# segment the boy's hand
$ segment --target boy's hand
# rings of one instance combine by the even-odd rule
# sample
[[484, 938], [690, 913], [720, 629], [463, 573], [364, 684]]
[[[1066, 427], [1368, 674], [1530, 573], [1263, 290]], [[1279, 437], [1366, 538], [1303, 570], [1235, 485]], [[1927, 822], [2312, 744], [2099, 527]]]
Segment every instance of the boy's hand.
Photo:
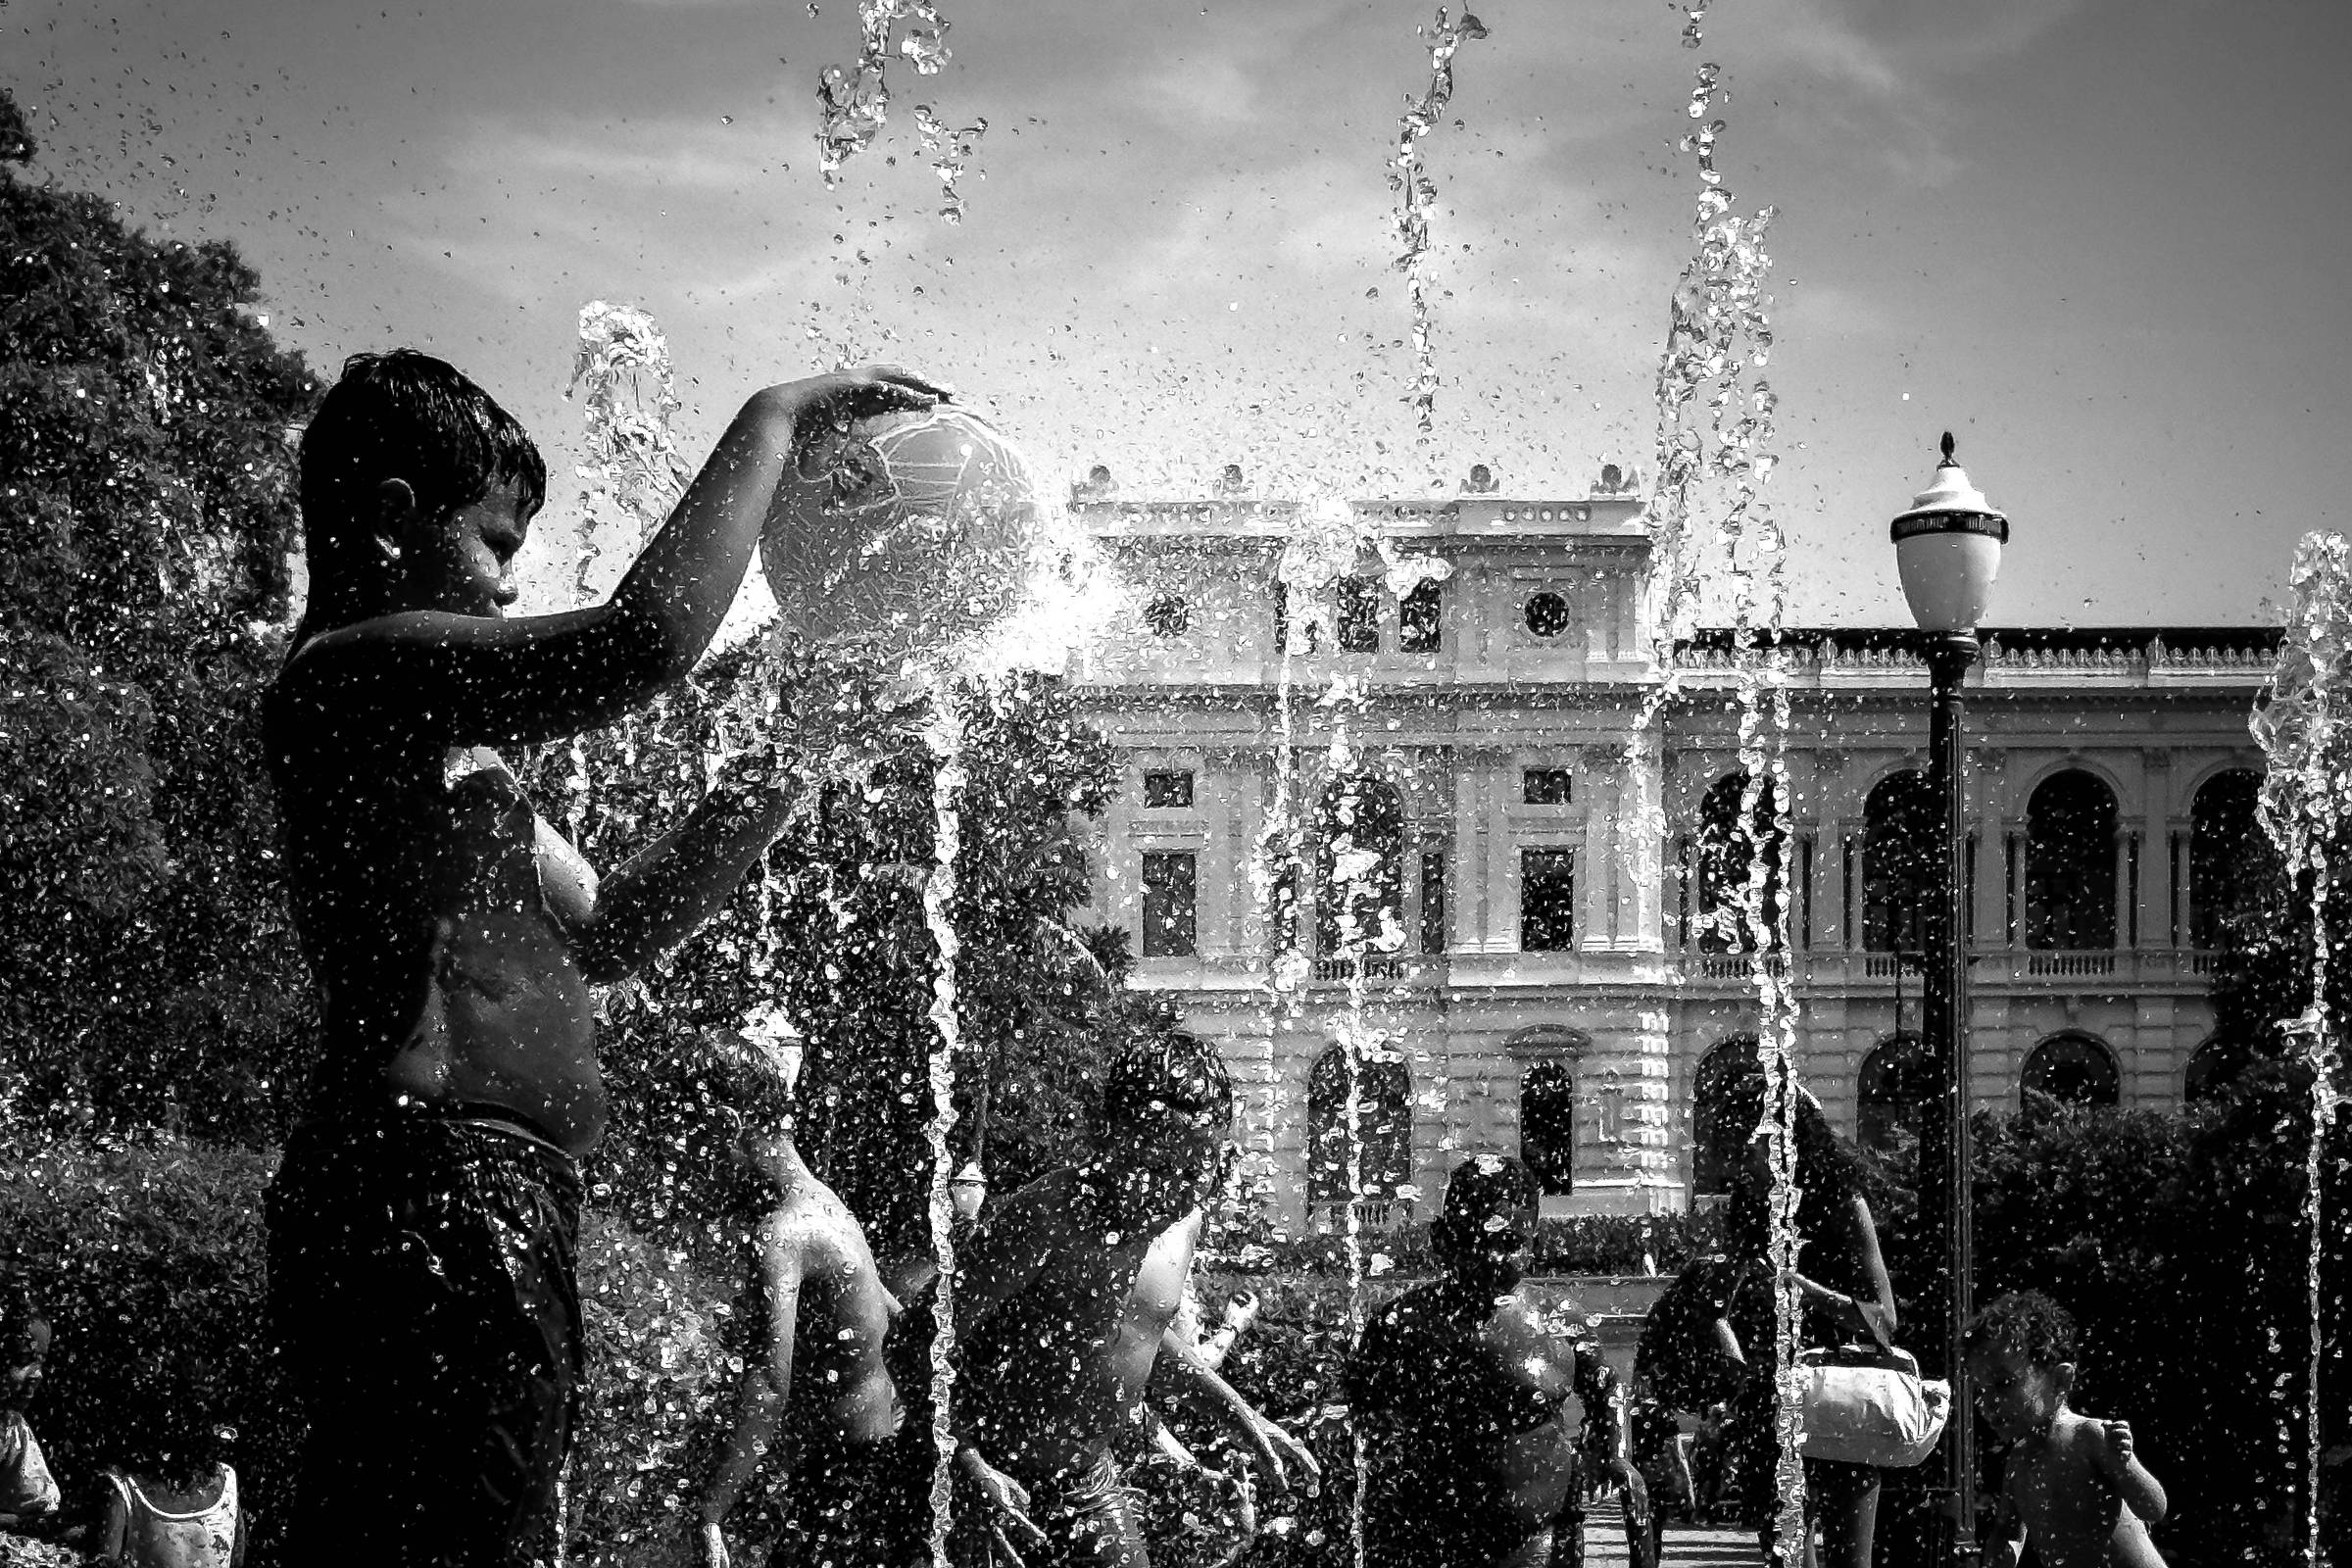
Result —
[[991, 1514], [991, 1535], [1014, 1568], [1024, 1568], [1023, 1561], [1006, 1534], [1007, 1526], [1027, 1544], [1043, 1548], [1049, 1540], [1030, 1517], [1031, 1495], [1021, 1483], [993, 1466], [975, 1449], [967, 1446], [958, 1451], [963, 1468]]
[[1309, 1450], [1278, 1424], [1258, 1412], [1249, 1411], [1244, 1435], [1267, 1466], [1276, 1486], [1288, 1488], [1290, 1466], [1296, 1464], [1303, 1473], [1309, 1494], [1319, 1494], [1321, 1474], [1319, 1465]]
[[2134, 1454], [2132, 1434], [2127, 1421], [2115, 1420], [2104, 1423], [2109, 1447], [2119, 1468], [2128, 1467], [2132, 1461]]
[[952, 396], [952, 389], [895, 366], [871, 365], [815, 376], [771, 387], [757, 395], [790, 418], [796, 456], [805, 451], [811, 438], [824, 429], [845, 430], [855, 419], [883, 413], [927, 410]]

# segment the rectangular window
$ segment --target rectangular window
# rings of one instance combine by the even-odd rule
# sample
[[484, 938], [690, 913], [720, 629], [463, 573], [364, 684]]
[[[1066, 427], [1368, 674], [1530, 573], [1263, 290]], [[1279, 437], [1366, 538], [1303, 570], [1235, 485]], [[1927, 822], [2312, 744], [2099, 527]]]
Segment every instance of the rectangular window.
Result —
[[1148, 957], [1188, 956], [1197, 952], [1197, 855], [1192, 851], [1144, 853], [1143, 858], [1143, 916], [1142, 955]]
[[1442, 605], [1440, 584], [1435, 581], [1424, 581], [1415, 586], [1400, 603], [1399, 650], [1405, 653], [1425, 654], [1439, 652], [1442, 647]]
[[1420, 921], [1420, 949], [1425, 954], [1442, 955], [1447, 951], [1448, 937], [1446, 879], [1446, 859], [1445, 851], [1433, 850], [1422, 853], [1420, 879], [1421, 899]]
[[1380, 585], [1378, 581], [1346, 575], [1337, 583], [1337, 638], [1340, 650], [1347, 653], [1377, 653], [1379, 649]]
[[1521, 883], [1521, 950], [1528, 952], [1560, 952], [1574, 949], [1574, 851], [1566, 849], [1531, 849], [1522, 851]]
[[1194, 775], [1189, 771], [1153, 771], [1143, 774], [1143, 806], [1147, 808], [1190, 808], [1194, 803]]
[[1564, 768], [1527, 768], [1523, 776], [1523, 802], [1532, 806], [1565, 806], [1571, 803], [1571, 772]]

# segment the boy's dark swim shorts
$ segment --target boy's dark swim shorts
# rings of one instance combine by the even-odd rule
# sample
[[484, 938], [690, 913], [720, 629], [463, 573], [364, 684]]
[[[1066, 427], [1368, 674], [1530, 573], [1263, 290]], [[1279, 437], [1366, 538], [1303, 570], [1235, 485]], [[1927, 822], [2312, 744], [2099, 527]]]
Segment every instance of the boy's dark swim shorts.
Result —
[[767, 1568], [905, 1568], [928, 1560], [929, 1433], [904, 1430], [879, 1444], [856, 1446], [803, 1439], [795, 1447], [782, 1529], [771, 1549]]
[[271, 1316], [308, 1422], [285, 1554], [294, 1563], [501, 1568], [553, 1558], [556, 1490], [572, 1424], [581, 1368], [580, 1313], [574, 1271], [582, 1185], [574, 1161], [551, 1144], [500, 1122], [426, 1115], [313, 1123], [294, 1132], [268, 1195]]

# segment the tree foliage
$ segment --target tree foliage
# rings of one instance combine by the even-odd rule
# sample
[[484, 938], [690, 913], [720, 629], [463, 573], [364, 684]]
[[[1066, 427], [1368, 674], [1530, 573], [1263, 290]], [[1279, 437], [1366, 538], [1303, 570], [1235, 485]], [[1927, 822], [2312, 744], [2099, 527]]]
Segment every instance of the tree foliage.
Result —
[[[134, 232], [96, 195], [56, 189], [0, 167], [0, 1096], [111, 1120], [182, 1120], [193, 1128], [252, 1135], [268, 1129], [309, 1021], [308, 993], [272, 871], [272, 835], [254, 699], [280, 658], [295, 520], [287, 431], [311, 404], [315, 386], [299, 358], [275, 346], [253, 309], [259, 279], [226, 242], [186, 245]], [[30, 157], [21, 115], [0, 97], [0, 163]]]

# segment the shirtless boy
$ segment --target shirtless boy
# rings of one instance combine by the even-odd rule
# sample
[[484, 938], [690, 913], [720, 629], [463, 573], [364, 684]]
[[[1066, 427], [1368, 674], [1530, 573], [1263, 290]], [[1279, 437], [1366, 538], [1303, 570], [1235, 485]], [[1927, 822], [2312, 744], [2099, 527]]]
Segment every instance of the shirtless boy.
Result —
[[[1617, 1381], [1591, 1340], [1568, 1332], [1527, 1296], [1522, 1283], [1535, 1232], [1539, 1191], [1532, 1171], [1518, 1158], [1480, 1153], [1454, 1167], [1430, 1241], [1449, 1274], [1392, 1300], [1367, 1325], [1346, 1374], [1350, 1407], [1371, 1461], [1363, 1513], [1366, 1562], [1373, 1568], [1545, 1568], [1549, 1563], [1577, 1561], [1582, 1494], [1591, 1479], [1604, 1479], [1623, 1491], [1633, 1563], [1654, 1564], [1645, 1490], [1630, 1459], [1627, 1407]], [[1571, 1394], [1580, 1401], [1600, 1478], [1580, 1475], [1579, 1435], [1568, 1419]]]
[[2166, 1493], [2135, 1455], [2129, 1424], [2091, 1419], [2070, 1409], [2066, 1400], [2075, 1376], [2076, 1326], [2061, 1306], [2037, 1291], [2005, 1294], [1974, 1317], [1964, 1341], [1979, 1408], [1996, 1433], [2011, 1443], [2004, 1485], [2009, 1526], [1984, 1554], [1988, 1566], [2020, 1563], [2028, 1538], [2045, 1568], [2164, 1568], [2146, 1527], [2165, 1516]]
[[1109, 1443], [1119, 1427], [1143, 1422], [1142, 1396], [1163, 1349], [1184, 1393], [1225, 1417], [1281, 1481], [1290, 1462], [1315, 1473], [1311, 1456], [1200, 1363], [1196, 1347], [1172, 1331], [1232, 1117], [1232, 1085], [1220, 1057], [1190, 1036], [1172, 1034], [1127, 1047], [1107, 1071], [1097, 1153], [1082, 1165], [1048, 1175], [992, 1206], [960, 1265], [955, 1297], [963, 1360], [953, 1407], [958, 1465], [982, 1503], [977, 1520], [966, 1512], [957, 1556], [975, 1564], [992, 1544], [1031, 1568], [1148, 1568], [1136, 1492], [1124, 1485]]
[[797, 1067], [779, 1043], [751, 1032], [716, 1036], [709, 1063], [716, 1104], [737, 1130], [732, 1152], [764, 1191], [766, 1211], [755, 1230], [752, 1246], [760, 1311], [746, 1359], [733, 1430], [702, 1496], [700, 1516], [704, 1568], [731, 1568], [721, 1525], [763, 1458], [774, 1454], [789, 1474], [784, 1529], [769, 1559], [776, 1568], [830, 1564], [837, 1568], [900, 1568], [924, 1554], [919, 1522], [908, 1517], [909, 1488], [898, 1459], [904, 1411], [883, 1355], [896, 1302], [882, 1285], [862, 1228], [839, 1198], [809, 1171], [793, 1142], [793, 1081]]
[[519, 423], [454, 368], [412, 350], [352, 359], [306, 430], [299, 462], [310, 603], [263, 714], [296, 924], [323, 996], [325, 1054], [268, 1199], [273, 1315], [308, 1420], [287, 1559], [369, 1565], [521, 1563], [545, 1547], [581, 1369], [575, 1272], [580, 1158], [597, 1145], [607, 1117], [588, 985], [623, 978], [712, 913], [787, 818], [789, 783], [758, 772], [733, 776], [670, 832], [602, 879], [535, 809], [493, 746], [548, 742], [612, 721], [689, 673], [735, 597], [789, 462], [824, 426], [881, 411], [931, 407], [941, 390], [901, 372], [866, 368], [755, 394], [606, 605], [513, 620], [511, 567], [545, 494], [544, 463]]

